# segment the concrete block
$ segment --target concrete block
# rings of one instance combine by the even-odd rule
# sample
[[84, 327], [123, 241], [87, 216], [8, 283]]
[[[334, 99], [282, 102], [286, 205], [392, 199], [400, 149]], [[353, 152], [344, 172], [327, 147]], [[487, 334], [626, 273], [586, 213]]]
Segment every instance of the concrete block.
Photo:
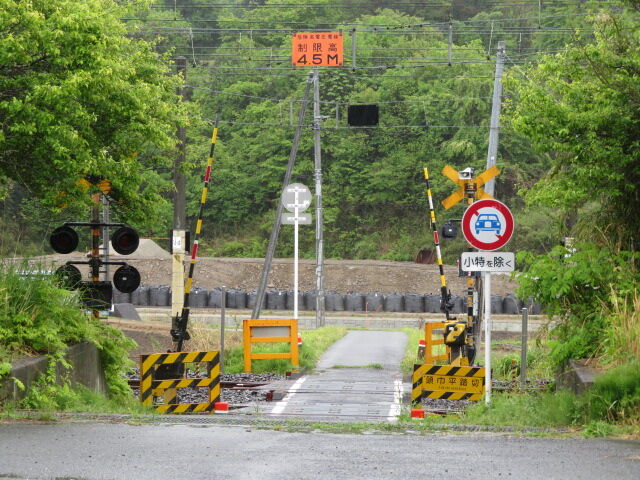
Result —
[[[69, 378], [72, 385], [82, 385], [101, 394], [107, 394], [107, 386], [99, 355], [98, 349], [92, 344], [88, 342], [83, 342], [67, 349], [65, 356], [67, 361], [73, 366], [68, 371], [58, 365], [56, 369], [56, 376], [59, 383], [63, 383], [61, 379], [65, 376]], [[31, 384], [35, 382], [40, 375], [46, 371], [49, 359], [43, 356], [32, 358], [23, 358], [13, 363], [10, 375], [0, 385], [0, 402], [8, 401], [19, 401], [25, 397]], [[25, 390], [19, 389], [14, 378], [20, 381], [25, 386]]]
[[570, 360], [568, 365], [563, 370], [563, 371], [556, 375], [556, 382], [559, 388], [571, 390], [574, 394], [579, 394], [583, 393], [593, 385], [596, 377], [600, 372], [597, 368], [590, 366], [588, 359], [581, 359], [577, 360]]
[[131, 320], [142, 320], [133, 304], [129, 303], [121, 303], [119, 304], [114, 304], [113, 315], [109, 315], [124, 319]]

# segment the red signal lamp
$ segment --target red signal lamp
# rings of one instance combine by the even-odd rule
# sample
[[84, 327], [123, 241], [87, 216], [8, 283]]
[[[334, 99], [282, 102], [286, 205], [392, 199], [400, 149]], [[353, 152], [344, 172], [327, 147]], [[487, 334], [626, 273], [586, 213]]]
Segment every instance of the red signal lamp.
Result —
[[122, 255], [129, 255], [134, 252], [135, 252], [139, 245], [139, 235], [133, 228], [124, 226], [116, 230], [112, 236], [111, 241], [113, 249], [118, 253]]
[[66, 225], [64, 225], [55, 229], [50, 236], [50, 244], [54, 251], [58, 253], [65, 254], [71, 253], [77, 248], [79, 240], [78, 235], [73, 228]]
[[116, 270], [113, 276], [113, 283], [117, 290], [124, 293], [131, 293], [137, 289], [141, 282], [141, 277], [139, 271], [131, 265], [124, 265]]

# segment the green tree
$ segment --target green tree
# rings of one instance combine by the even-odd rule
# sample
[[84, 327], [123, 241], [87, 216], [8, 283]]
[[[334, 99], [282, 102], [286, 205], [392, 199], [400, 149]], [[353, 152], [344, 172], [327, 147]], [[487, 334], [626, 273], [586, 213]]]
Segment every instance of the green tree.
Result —
[[547, 155], [553, 167], [546, 176], [527, 192], [528, 201], [571, 212], [596, 201], [598, 206], [582, 218], [591, 234], [596, 226], [605, 229], [615, 225], [616, 236], [625, 242], [625, 248], [635, 247], [640, 229], [640, 218], [637, 214], [640, 208], [640, 139], [638, 135], [640, 123], [640, 14], [628, 11], [625, 15], [615, 16], [603, 13], [594, 20], [595, 42], [583, 45], [577, 44], [556, 55], [544, 57], [538, 66], [527, 70], [524, 77], [514, 71], [507, 83], [517, 94], [511, 105], [511, 126], [531, 139], [535, 148]]
[[[187, 123], [186, 108], [179, 104], [175, 91], [180, 79], [169, 76], [163, 61], [153, 50], [153, 45], [130, 36], [120, 18], [125, 16], [128, 8], [139, 8], [149, 2], [136, 0], [126, 2], [111, 0], [0, 0], [0, 184], [12, 180], [26, 187], [32, 195], [46, 199], [51, 206], [88, 197], [74, 182], [86, 175], [99, 175], [110, 179], [124, 216], [133, 221], [149, 222], [163, 201], [157, 193], [163, 184], [149, 169], [163, 164], [175, 147], [175, 126]], [[62, 191], [66, 195], [62, 201], [59, 195]]]

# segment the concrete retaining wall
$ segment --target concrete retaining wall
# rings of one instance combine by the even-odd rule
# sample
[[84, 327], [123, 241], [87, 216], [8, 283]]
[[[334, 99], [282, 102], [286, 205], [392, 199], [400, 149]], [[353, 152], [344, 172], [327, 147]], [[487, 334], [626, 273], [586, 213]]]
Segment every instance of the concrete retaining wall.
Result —
[[[83, 342], [69, 348], [66, 353], [66, 359], [73, 367], [68, 371], [59, 366], [56, 370], [56, 375], [60, 384], [63, 377], [68, 377], [73, 385], [83, 385], [88, 388], [99, 393], [106, 394], [107, 388], [103, 370], [101, 364], [98, 349], [92, 344], [88, 342]], [[36, 381], [40, 374], [46, 371], [49, 359], [43, 356], [32, 358], [23, 358], [14, 363], [9, 377], [0, 384], [0, 402], [11, 401], [18, 401], [24, 398], [31, 384]], [[25, 386], [24, 390], [19, 389], [13, 378], [17, 379]]]
[[[378, 312], [368, 314], [344, 311], [342, 312], [326, 312], [325, 319], [326, 325], [334, 325], [350, 327], [361, 327], [375, 329], [384, 328], [394, 329], [406, 327], [421, 327], [425, 321], [444, 321], [444, 314], [411, 313], [401, 312], [396, 313]], [[518, 315], [492, 315], [492, 332], [503, 332], [512, 336], [521, 334], [522, 318]], [[136, 309], [143, 322], [166, 322], [168, 326], [171, 321], [171, 311], [167, 308], [136, 307]], [[220, 325], [220, 309], [201, 309], [190, 311], [190, 322], [216, 325]], [[249, 310], [242, 310], [228, 309], [226, 313], [226, 327], [230, 328], [237, 325], [241, 328], [242, 320], [251, 318]], [[545, 315], [529, 315], [528, 332], [534, 334], [550, 321]], [[299, 328], [304, 329], [315, 329], [315, 313], [304, 311], [299, 314]], [[293, 313], [289, 311], [277, 311], [263, 310], [260, 318], [293, 318]]]

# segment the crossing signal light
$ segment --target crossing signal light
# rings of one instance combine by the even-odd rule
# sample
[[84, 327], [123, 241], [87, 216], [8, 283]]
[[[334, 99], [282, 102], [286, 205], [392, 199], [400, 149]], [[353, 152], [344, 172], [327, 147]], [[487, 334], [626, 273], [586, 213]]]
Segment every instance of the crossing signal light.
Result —
[[116, 252], [122, 255], [129, 255], [134, 252], [135, 252], [139, 245], [139, 235], [134, 229], [125, 226], [116, 230], [112, 236], [111, 242], [113, 247]]
[[62, 286], [72, 290], [77, 288], [81, 284], [82, 278], [81, 272], [78, 268], [71, 264], [65, 264], [58, 268], [56, 272]]
[[141, 277], [137, 269], [129, 265], [124, 265], [117, 269], [113, 277], [113, 283], [117, 290], [124, 293], [130, 293], [136, 290], [140, 284], [141, 280]]
[[58, 253], [65, 254], [71, 253], [77, 248], [79, 240], [77, 234], [74, 229], [66, 225], [64, 225], [55, 229], [50, 236], [50, 244], [54, 251]]
[[379, 106], [374, 104], [372, 105], [348, 105], [348, 125], [353, 126], [373, 126], [378, 125], [379, 117]]
[[[55, 270], [62, 287], [72, 290], [79, 290], [83, 305], [87, 308], [93, 310], [105, 310], [110, 308], [114, 286], [123, 293], [130, 293], [136, 290], [141, 282], [141, 276], [137, 269], [121, 261], [103, 260], [94, 251], [88, 261], [71, 261]], [[72, 227], [88, 227], [92, 229], [95, 243], [96, 230], [100, 227], [120, 227], [111, 235], [111, 243], [114, 250], [121, 255], [129, 255], [138, 249], [140, 241], [137, 231], [120, 223], [115, 224], [95, 222], [68, 222], [54, 230], [50, 236], [50, 244], [55, 252], [68, 255], [78, 247], [78, 235]], [[120, 265], [113, 275], [113, 284], [108, 281], [98, 281], [101, 265]], [[91, 281], [82, 281], [82, 275], [80, 271], [75, 265], [88, 265], [90, 272]]]
[[443, 237], [449, 239], [451, 239], [456, 238], [457, 234], [457, 228], [452, 222], [448, 221], [443, 224], [441, 231]]

